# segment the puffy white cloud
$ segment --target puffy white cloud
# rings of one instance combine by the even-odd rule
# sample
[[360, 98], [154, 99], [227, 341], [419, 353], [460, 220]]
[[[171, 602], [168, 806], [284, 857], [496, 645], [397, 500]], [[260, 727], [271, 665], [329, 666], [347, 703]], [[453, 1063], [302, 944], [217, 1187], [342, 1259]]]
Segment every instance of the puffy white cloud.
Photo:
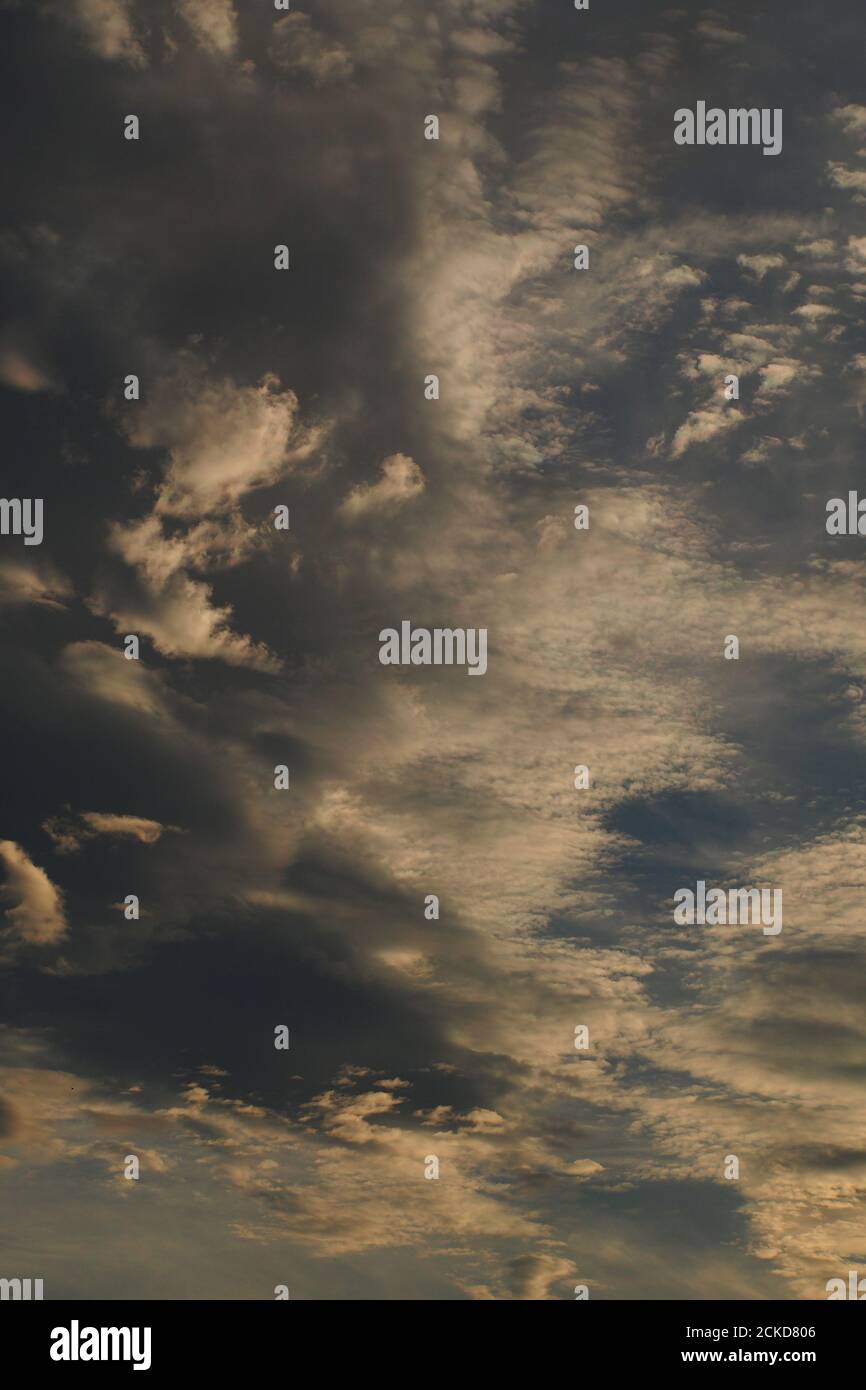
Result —
[[[268, 647], [232, 630], [233, 610], [231, 605], [214, 605], [212, 587], [183, 573], [174, 573], [167, 580], [150, 582], [141, 597], [114, 595], [106, 588], [96, 592], [90, 600], [92, 610], [110, 619], [119, 635], [134, 634], [148, 636], [160, 652], [174, 658], [218, 659], [229, 665], [273, 672], [281, 669], [280, 659]], [[122, 539], [118, 545], [122, 554]]]
[[[828, 166], [828, 176], [831, 183], [835, 186], [853, 192], [858, 195], [866, 193], [866, 170], [851, 169], [841, 162], [829, 161]], [[863, 201], [859, 197], [854, 201]]]
[[416, 498], [424, 491], [425, 483], [422, 471], [414, 460], [404, 454], [395, 454], [385, 459], [381, 466], [379, 479], [374, 483], [361, 483], [355, 486], [340, 504], [339, 512], [344, 520], [351, 522], [373, 515], [395, 511]]
[[131, 0], [71, 0], [71, 3], [51, 8], [76, 25], [95, 54], [104, 59], [124, 61], [131, 66], [141, 68], [146, 67], [146, 58], [142, 47], [135, 33], [131, 16]]
[[762, 281], [770, 270], [782, 268], [785, 264], [785, 257], [778, 253], [766, 253], [753, 255], [743, 254], [737, 256], [737, 263], [745, 269], [751, 272], [758, 281]]
[[326, 434], [322, 427], [304, 427], [299, 420], [299, 402], [293, 391], [283, 388], [276, 376], [266, 375], [258, 385], [241, 387], [226, 379], [211, 380], [193, 359], [181, 359], [175, 372], [160, 379], [126, 430], [131, 444], [141, 448], [162, 448], [168, 451], [168, 465], [157, 495], [156, 510], [162, 515], [192, 518], [228, 509], [250, 490], [270, 484], [301, 463], [310, 460]]
[[166, 656], [223, 660], [226, 664], [274, 672], [280, 668], [280, 661], [266, 646], [232, 630], [233, 611], [230, 605], [216, 606], [213, 601], [211, 585], [190, 576], [187, 567], [238, 563], [255, 544], [255, 535], [235, 514], [221, 523], [204, 522], [171, 536], [164, 534], [162, 518], [154, 512], [139, 521], [110, 528], [110, 547], [135, 570], [142, 584], [138, 594], [116, 590], [106, 580], [89, 601], [92, 610], [110, 618], [119, 634], [146, 634]]
[[0, 841], [0, 858], [6, 874], [6, 882], [2, 890], [3, 897], [14, 900], [15, 905], [6, 909], [3, 915], [12, 932], [24, 942], [39, 946], [52, 944], [63, 938], [67, 931], [67, 923], [61, 894], [42, 869], [32, 862], [24, 850], [12, 840]]
[[679, 457], [695, 444], [702, 444], [726, 432], [743, 424], [746, 418], [741, 410], [717, 403], [690, 412], [685, 422], [679, 426], [674, 435], [671, 447], [671, 457], [675, 459]]
[[161, 378], [127, 430], [131, 445], [141, 448], [164, 448], [169, 458], [157, 489], [152, 512], [139, 520], [110, 526], [110, 547], [137, 573], [138, 592], [104, 577], [90, 601], [93, 610], [110, 618], [120, 633], [145, 633], [166, 656], [212, 659], [269, 672], [280, 670], [280, 659], [263, 644], [232, 630], [232, 606], [214, 604], [212, 586], [190, 572], [233, 566], [249, 556], [265, 539], [243, 521], [237, 504], [247, 493], [271, 484], [312, 459], [327, 434], [326, 427], [301, 425], [297, 396], [268, 374], [256, 386], [240, 387], [225, 378], [211, 380], [200, 363], [187, 354], [179, 359], [175, 371]]
[[866, 237], [849, 236], [847, 243], [846, 268], [856, 274], [866, 270]]
[[178, 10], [192, 30], [199, 44], [209, 51], [227, 56], [233, 53], [237, 46], [237, 17], [231, 0], [176, 0]]
[[848, 104], [844, 106], [835, 108], [832, 114], [833, 118], [842, 124], [846, 132], [859, 138], [866, 134], [866, 107], [855, 104]]

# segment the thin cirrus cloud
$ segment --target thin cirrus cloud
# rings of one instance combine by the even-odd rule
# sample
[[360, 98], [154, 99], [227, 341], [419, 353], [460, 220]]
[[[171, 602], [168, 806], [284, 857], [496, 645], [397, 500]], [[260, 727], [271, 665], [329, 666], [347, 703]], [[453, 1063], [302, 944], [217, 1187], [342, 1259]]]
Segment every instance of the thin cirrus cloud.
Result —
[[80, 849], [83, 843], [99, 836], [115, 837], [134, 840], [144, 845], [155, 845], [166, 829], [173, 830], [177, 827], [164, 827], [158, 822], [145, 817], [101, 812], [82, 812], [78, 818], [71, 816], [50, 818], [43, 826], [59, 853], [73, 853]]

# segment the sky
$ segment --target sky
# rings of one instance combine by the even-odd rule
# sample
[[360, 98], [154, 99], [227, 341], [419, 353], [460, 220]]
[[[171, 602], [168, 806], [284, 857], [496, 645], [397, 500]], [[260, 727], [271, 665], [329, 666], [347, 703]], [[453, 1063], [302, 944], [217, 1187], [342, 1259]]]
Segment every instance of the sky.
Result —
[[[865, 1260], [866, 657], [864, 537], [827, 532], [827, 502], [861, 486], [866, 373], [866, 95], [859, 0], [674, 7], [644, 0], [360, 0], [276, 7], [261, 0], [4, 0], [1, 80], [17, 115], [5, 125], [0, 374], [4, 498], [44, 499], [42, 544], [0, 534], [0, 1277], [43, 1277], [46, 1298], [309, 1300], [816, 1299]], [[402, 624], [487, 631], [487, 668], [381, 664], [380, 633]], [[697, 105], [781, 111], [783, 147], [677, 145], [674, 113]], [[673, 895], [698, 885], [780, 891], [784, 924], [676, 922]]]

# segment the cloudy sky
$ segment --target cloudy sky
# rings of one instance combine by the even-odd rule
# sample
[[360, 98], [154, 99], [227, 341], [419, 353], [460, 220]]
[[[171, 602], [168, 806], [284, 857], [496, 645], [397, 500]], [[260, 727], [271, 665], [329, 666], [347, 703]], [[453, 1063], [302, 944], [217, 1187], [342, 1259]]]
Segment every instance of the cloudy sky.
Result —
[[[866, 712], [865, 539], [826, 534], [826, 502], [861, 484], [866, 371], [866, 106], [862, 3], [792, 0], [674, 8], [647, 0], [418, 0], [298, 0], [287, 13], [256, 0], [4, 0], [3, 82], [18, 111], [6, 128], [0, 357], [4, 497], [44, 499], [44, 543], [0, 536], [2, 815], [0, 830], [0, 1275], [44, 1277], [46, 1297], [271, 1299], [279, 1283], [296, 1299], [571, 1299], [581, 1283], [594, 1299], [811, 1299], [865, 1258]], [[379, 630], [399, 623], [488, 629], [488, 671], [380, 665]], [[697, 882], [782, 889], [784, 927], [675, 925], [673, 893]], [[676, 146], [674, 110], [695, 104], [782, 109], [784, 148]]]

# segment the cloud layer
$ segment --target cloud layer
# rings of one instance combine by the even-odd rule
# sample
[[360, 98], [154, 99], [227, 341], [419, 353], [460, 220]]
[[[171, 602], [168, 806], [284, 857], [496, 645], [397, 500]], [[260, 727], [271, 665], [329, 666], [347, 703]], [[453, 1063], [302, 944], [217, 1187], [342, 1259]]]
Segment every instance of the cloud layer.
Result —
[[[280, 11], [194, 1], [46, 0], [9, 12], [26, 89], [0, 256], [11, 308], [0, 338], [0, 399], [11, 444], [5, 494], [46, 499], [43, 548], [0, 537], [2, 754], [11, 792], [0, 837], [2, 964], [11, 984], [0, 1043], [0, 1168], [11, 1234], [54, 1297], [270, 1297], [279, 1282], [296, 1298], [571, 1299], [578, 1282], [599, 1298], [817, 1298], [861, 1256], [866, 1153], [860, 1107], [866, 739], [862, 537], [828, 537], [825, 502], [860, 486], [864, 392], [866, 100], [856, 58], [859, 8], [843, 4], [832, 44], [821, 14], [798, 13], [780, 62], [776, 17], [743, 4], [695, 13], [642, 3], [582, 12], [512, 0], [457, 0]], [[699, 99], [785, 109], [784, 152], [675, 146], [672, 112]], [[488, 672], [379, 665], [378, 632], [401, 623], [488, 629]], [[781, 888], [785, 929], [674, 924], [673, 893], [697, 883]], [[125, 141], [121, 113], [140, 116], [140, 140]], [[59, 1254], [49, 1237], [57, 1211], [69, 1236]], [[140, 1181], [123, 1178], [126, 1154], [140, 1157]]]

